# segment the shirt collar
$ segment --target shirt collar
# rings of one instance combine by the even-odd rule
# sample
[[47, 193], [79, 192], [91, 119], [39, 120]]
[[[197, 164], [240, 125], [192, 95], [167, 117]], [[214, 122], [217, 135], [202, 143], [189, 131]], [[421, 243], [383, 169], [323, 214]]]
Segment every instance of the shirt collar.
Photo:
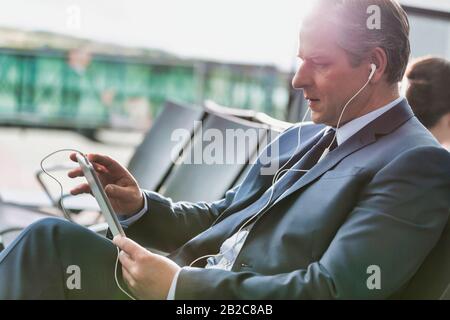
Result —
[[[401, 96], [388, 104], [371, 112], [353, 120], [349, 122], [338, 128], [336, 133], [338, 146], [340, 145], [350, 138], [368, 124], [392, 108], [400, 103], [403, 99], [405, 98]], [[328, 126], [325, 132], [333, 128]]]

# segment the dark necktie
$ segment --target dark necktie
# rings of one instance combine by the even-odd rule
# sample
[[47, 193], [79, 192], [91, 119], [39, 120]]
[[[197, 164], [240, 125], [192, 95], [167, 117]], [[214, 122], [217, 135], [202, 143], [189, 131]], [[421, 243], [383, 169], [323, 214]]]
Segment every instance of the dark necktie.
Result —
[[[295, 170], [310, 170], [313, 166], [317, 164], [320, 158], [323, 154], [326, 148], [329, 147], [330, 152], [337, 147], [337, 138], [333, 140], [335, 133], [335, 129], [331, 129], [326, 132], [312, 148], [296, 163], [290, 168], [289, 168], [289, 164], [285, 169], [295, 169], [288, 171], [278, 179], [278, 182], [273, 186], [274, 190], [271, 202], [273, 202], [287, 190], [307, 172], [297, 171]], [[330, 146], [332, 142], [334, 143]]]

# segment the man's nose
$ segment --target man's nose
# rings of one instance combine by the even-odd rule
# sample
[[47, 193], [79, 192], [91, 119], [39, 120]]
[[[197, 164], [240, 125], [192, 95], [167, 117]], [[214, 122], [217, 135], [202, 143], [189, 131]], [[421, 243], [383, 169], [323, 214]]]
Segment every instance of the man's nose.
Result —
[[302, 63], [298, 68], [292, 80], [292, 87], [295, 89], [302, 89], [306, 87], [311, 85], [312, 79], [311, 81], [311, 76], [308, 71], [304, 63]]

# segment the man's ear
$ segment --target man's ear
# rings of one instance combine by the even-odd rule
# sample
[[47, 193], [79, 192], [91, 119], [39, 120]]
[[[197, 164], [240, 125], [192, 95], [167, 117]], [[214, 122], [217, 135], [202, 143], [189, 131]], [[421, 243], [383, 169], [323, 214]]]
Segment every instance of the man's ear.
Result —
[[385, 74], [387, 66], [387, 55], [384, 49], [380, 47], [377, 47], [372, 50], [370, 57], [370, 63], [374, 63], [376, 65], [377, 69], [371, 81], [371, 82], [376, 83], [382, 80]]

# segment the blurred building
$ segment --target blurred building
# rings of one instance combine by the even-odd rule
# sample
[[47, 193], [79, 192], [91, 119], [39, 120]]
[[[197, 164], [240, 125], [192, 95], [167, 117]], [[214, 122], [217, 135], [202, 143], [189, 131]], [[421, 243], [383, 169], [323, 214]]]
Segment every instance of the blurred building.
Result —
[[408, 14], [410, 19], [411, 29], [411, 36], [412, 58], [428, 55], [434, 55], [450, 59], [450, 0], [429, 0], [425, 1], [409, 0], [400, 0]]
[[269, 65], [232, 64], [201, 60], [185, 59], [159, 50], [132, 48], [98, 42], [47, 32], [28, 32], [0, 27], [0, 125], [74, 129], [86, 131], [102, 128], [145, 130], [151, 125], [151, 121], [159, 112], [164, 102], [169, 99], [197, 106], [207, 99], [213, 100], [221, 104], [241, 108], [255, 109], [280, 118], [284, 117], [289, 95], [288, 85], [289, 75]]
[[[220, 104], [239, 108], [254, 109], [284, 120], [295, 122], [300, 120], [306, 108], [301, 92], [293, 91], [290, 87], [291, 74], [283, 72], [269, 65], [229, 64], [210, 61], [184, 59], [160, 50], [127, 47], [47, 32], [30, 32], [0, 27], [0, 125], [24, 126], [84, 130], [95, 130], [99, 128], [131, 129], [144, 130], [150, 126], [152, 120], [159, 112], [165, 100], [171, 99], [198, 106], [205, 99], [213, 100]], [[435, 55], [450, 59], [450, 0], [399, 0], [410, 16], [412, 57]]]

